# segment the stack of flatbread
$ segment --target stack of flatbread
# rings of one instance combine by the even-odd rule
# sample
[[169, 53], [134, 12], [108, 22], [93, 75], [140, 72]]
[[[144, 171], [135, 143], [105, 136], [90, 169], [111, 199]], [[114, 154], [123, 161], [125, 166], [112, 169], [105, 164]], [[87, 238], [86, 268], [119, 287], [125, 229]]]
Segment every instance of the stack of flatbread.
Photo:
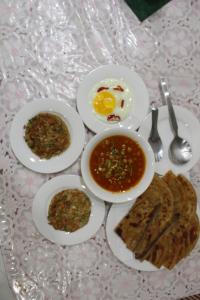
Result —
[[155, 175], [152, 182], [148, 188], [137, 200], [127, 215], [123, 219], [116, 228], [116, 232], [125, 243], [128, 249], [135, 253], [135, 257], [141, 261], [148, 260], [154, 265], [159, 268], [163, 266], [171, 270], [180, 260], [188, 255], [194, 247], [198, 239], [200, 229], [198, 217], [196, 213], [197, 199], [195, 191], [192, 185], [184, 176], [180, 175], [176, 176], [170, 170], [165, 176], [161, 177]]

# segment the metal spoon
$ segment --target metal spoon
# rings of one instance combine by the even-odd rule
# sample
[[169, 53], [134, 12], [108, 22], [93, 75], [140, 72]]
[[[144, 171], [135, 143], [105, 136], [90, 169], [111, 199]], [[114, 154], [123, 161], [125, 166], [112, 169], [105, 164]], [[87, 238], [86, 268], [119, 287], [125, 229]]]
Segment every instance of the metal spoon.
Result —
[[173, 163], [178, 164], [184, 164], [188, 162], [191, 159], [192, 155], [192, 151], [191, 146], [188, 141], [178, 136], [178, 126], [174, 110], [171, 101], [170, 97], [170, 93], [169, 93], [166, 81], [163, 77], [160, 81], [160, 87], [166, 102], [168, 106], [168, 110], [170, 119], [170, 123], [174, 133], [174, 138], [171, 143], [170, 145], [169, 152], [169, 156]]
[[154, 153], [155, 161], [158, 162], [163, 158], [163, 147], [161, 139], [158, 132], [157, 126], [158, 114], [158, 110], [156, 107], [152, 106], [152, 126], [149, 138], [148, 137], [148, 142], [149, 142], [152, 148]]

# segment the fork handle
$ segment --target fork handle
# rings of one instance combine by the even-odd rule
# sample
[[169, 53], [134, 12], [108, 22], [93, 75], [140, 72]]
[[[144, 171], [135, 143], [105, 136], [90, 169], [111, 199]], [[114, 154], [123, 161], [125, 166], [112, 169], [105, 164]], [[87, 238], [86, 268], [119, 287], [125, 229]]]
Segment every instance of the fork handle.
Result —
[[158, 136], [157, 124], [158, 118], [158, 109], [156, 108], [152, 108], [152, 126], [150, 135], [152, 140], [152, 141], [156, 140], [156, 139]]

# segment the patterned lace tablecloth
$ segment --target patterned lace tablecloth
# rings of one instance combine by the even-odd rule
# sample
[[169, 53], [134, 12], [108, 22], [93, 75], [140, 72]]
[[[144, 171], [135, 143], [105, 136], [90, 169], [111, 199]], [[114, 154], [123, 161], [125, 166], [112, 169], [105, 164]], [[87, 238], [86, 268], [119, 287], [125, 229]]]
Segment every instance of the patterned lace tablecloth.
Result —
[[[39, 234], [32, 221], [31, 208], [34, 195], [43, 183], [54, 176], [37, 174], [23, 167], [14, 156], [9, 143], [9, 132], [11, 123], [15, 114], [24, 104], [33, 100], [51, 98], [68, 103], [75, 108], [76, 93], [79, 83], [89, 71], [103, 64], [115, 63], [126, 65], [136, 70], [144, 80], [149, 90], [150, 100], [162, 104], [157, 83], [160, 76], [165, 75], [169, 80], [174, 103], [181, 105], [189, 109], [200, 119], [199, 101], [200, 89], [200, 0], [173, 0], [141, 24], [123, 0], [1, 0], [0, 5], [0, 149], [1, 153], [0, 164], [0, 237], [1, 247], [10, 285], [19, 299], [55, 300], [68, 299], [96, 300], [155, 299], [165, 300], [179, 298], [200, 292], [200, 242], [191, 255], [171, 271], [143, 272], [131, 269], [122, 264], [111, 252], [107, 243], [104, 224], [95, 236], [85, 243], [71, 247], [62, 247], [52, 243]], [[196, 188], [200, 190], [200, 163], [191, 170], [191, 179]], [[61, 173], [70, 174], [80, 174], [80, 158], [73, 166]], [[87, 130], [87, 141], [94, 135]]]

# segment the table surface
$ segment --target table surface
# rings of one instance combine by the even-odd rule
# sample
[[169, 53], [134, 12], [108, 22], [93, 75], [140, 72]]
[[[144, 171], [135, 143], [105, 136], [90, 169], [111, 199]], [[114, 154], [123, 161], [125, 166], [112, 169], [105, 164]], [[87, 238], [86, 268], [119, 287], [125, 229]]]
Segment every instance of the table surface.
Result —
[[14, 295], [13, 295], [11, 290], [8, 285], [7, 276], [5, 270], [2, 256], [0, 250], [0, 299], [3, 300], [13, 300], [15, 299]]
[[[9, 143], [9, 132], [11, 123], [16, 113], [24, 104], [33, 100], [50, 98], [68, 103], [75, 108], [77, 88], [80, 82], [88, 72], [101, 65], [113, 63], [126, 65], [136, 70], [141, 76], [147, 85], [151, 101], [162, 104], [158, 84], [159, 79], [162, 75], [168, 78], [174, 103], [188, 108], [200, 119], [199, 101], [200, 89], [200, 14], [200, 0], [173, 0], [141, 24], [123, 0], [67, 0], [2, 0], [0, 4], [0, 149], [1, 153], [0, 164], [0, 241], [9, 282], [18, 299], [54, 299], [93, 300], [158, 299], [163, 300], [179, 298], [200, 292], [200, 242], [190, 256], [177, 265], [172, 271], [142, 272], [125, 267], [112, 253], [107, 243], [104, 224], [95, 236], [85, 243], [71, 247], [64, 247], [53, 244], [38, 233], [32, 221], [31, 208], [34, 195], [43, 183], [54, 176], [37, 174], [23, 167], [14, 156]], [[200, 190], [200, 163], [191, 170], [191, 180], [196, 188]], [[80, 174], [80, 159], [70, 168], [61, 174]], [[87, 141], [94, 135], [87, 130]]]

